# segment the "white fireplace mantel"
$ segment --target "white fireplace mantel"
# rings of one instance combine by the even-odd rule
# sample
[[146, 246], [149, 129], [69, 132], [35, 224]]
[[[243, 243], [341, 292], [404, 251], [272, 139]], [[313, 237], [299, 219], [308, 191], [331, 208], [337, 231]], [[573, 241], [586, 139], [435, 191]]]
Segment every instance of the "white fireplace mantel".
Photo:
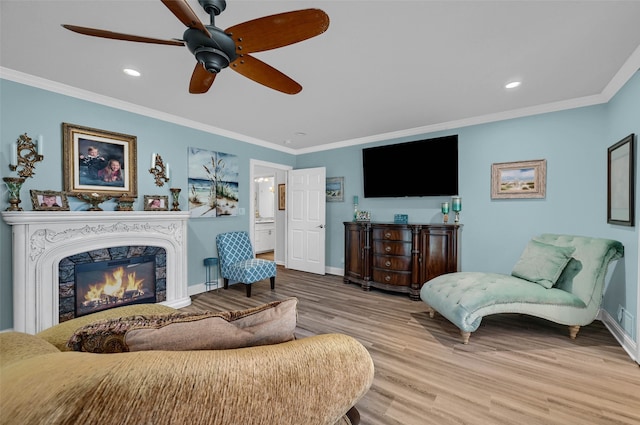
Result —
[[58, 323], [59, 301], [59, 262], [66, 257], [87, 251], [118, 246], [137, 245], [159, 246], [165, 249], [167, 258], [166, 277], [166, 301], [161, 303], [178, 309], [191, 303], [187, 286], [187, 223], [190, 212], [159, 211], [155, 212], [137, 211], [130, 212], [112, 211], [93, 212], [83, 211], [27, 211], [23, 212], [2, 212], [3, 220], [12, 226], [14, 331], [37, 333]]

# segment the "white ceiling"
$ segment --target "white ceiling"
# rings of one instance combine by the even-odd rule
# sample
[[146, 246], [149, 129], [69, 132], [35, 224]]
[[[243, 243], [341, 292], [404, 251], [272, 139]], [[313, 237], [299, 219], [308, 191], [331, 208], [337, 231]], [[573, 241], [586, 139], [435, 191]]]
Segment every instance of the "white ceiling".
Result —
[[[185, 28], [159, 0], [0, 0], [0, 70], [4, 78], [30, 83], [259, 144], [294, 153], [298, 153], [403, 136], [534, 113], [605, 102], [640, 68], [640, 1], [434, 1], [292, 0], [270, 1], [228, 0], [226, 11], [216, 18], [216, 25], [224, 29], [241, 22], [271, 14], [307, 8], [321, 8], [331, 19], [328, 32], [304, 42], [254, 55], [288, 75], [304, 86], [301, 93], [291, 96], [264, 87], [226, 68], [206, 95], [189, 95], [187, 86], [196, 61], [186, 47], [154, 45], [87, 37], [63, 29], [60, 24], [71, 24], [163, 39], [181, 38]], [[121, 73], [124, 66], [141, 70], [143, 77], [136, 80]], [[205, 25], [209, 18], [195, 0], [187, 0]], [[521, 78], [523, 86], [511, 91], [504, 89], [504, 83]]]

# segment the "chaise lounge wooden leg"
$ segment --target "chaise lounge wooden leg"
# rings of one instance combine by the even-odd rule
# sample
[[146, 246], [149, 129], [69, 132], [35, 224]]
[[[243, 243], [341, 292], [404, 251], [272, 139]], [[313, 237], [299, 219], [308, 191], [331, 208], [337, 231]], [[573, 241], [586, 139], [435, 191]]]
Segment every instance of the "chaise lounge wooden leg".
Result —
[[435, 316], [436, 311], [432, 308], [429, 306], [427, 306], [427, 311], [429, 315], [429, 317], [433, 319]]
[[571, 339], [575, 339], [577, 335], [580, 328], [580, 326], [578, 325], [571, 325], [573, 326], [569, 326], [569, 335]]
[[469, 332], [467, 332], [461, 331], [461, 335], [463, 344], [468, 344], [471, 333]]
[[245, 284], [246, 290], [246, 295], [247, 297], [251, 297], [251, 286], [253, 285], [249, 284]]
[[273, 277], [270, 277], [271, 290], [274, 290], [275, 288], [275, 276], [271, 276]]

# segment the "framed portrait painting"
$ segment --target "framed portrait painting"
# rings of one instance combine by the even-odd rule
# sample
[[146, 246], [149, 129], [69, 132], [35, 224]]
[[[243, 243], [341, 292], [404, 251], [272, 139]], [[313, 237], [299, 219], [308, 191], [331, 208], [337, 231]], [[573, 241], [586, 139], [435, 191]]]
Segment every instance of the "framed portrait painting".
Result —
[[491, 181], [491, 199], [543, 198], [546, 196], [546, 160], [540, 160], [497, 163], [492, 164]]
[[71, 194], [82, 192], [125, 195], [133, 197], [137, 197], [137, 187], [136, 136], [118, 133], [86, 127], [71, 124], [63, 123], [63, 175], [65, 191]]
[[30, 194], [32, 202], [33, 211], [69, 211], [68, 198], [64, 192], [50, 191], [30, 190]]
[[634, 134], [631, 134], [608, 148], [608, 160], [607, 167], [608, 171], [607, 188], [607, 223], [614, 224], [629, 226], [634, 226], [635, 194], [635, 169]]

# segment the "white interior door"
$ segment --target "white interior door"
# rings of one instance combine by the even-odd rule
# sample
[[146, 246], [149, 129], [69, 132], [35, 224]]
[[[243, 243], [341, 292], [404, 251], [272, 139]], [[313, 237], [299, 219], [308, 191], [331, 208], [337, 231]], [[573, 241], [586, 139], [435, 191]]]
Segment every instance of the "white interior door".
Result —
[[290, 170], [288, 174], [287, 195], [286, 204], [288, 212], [287, 217], [288, 228], [287, 237], [287, 267], [292, 269], [324, 275], [325, 271], [325, 245], [326, 231], [325, 227], [326, 193], [326, 171], [324, 167], [306, 169]]

